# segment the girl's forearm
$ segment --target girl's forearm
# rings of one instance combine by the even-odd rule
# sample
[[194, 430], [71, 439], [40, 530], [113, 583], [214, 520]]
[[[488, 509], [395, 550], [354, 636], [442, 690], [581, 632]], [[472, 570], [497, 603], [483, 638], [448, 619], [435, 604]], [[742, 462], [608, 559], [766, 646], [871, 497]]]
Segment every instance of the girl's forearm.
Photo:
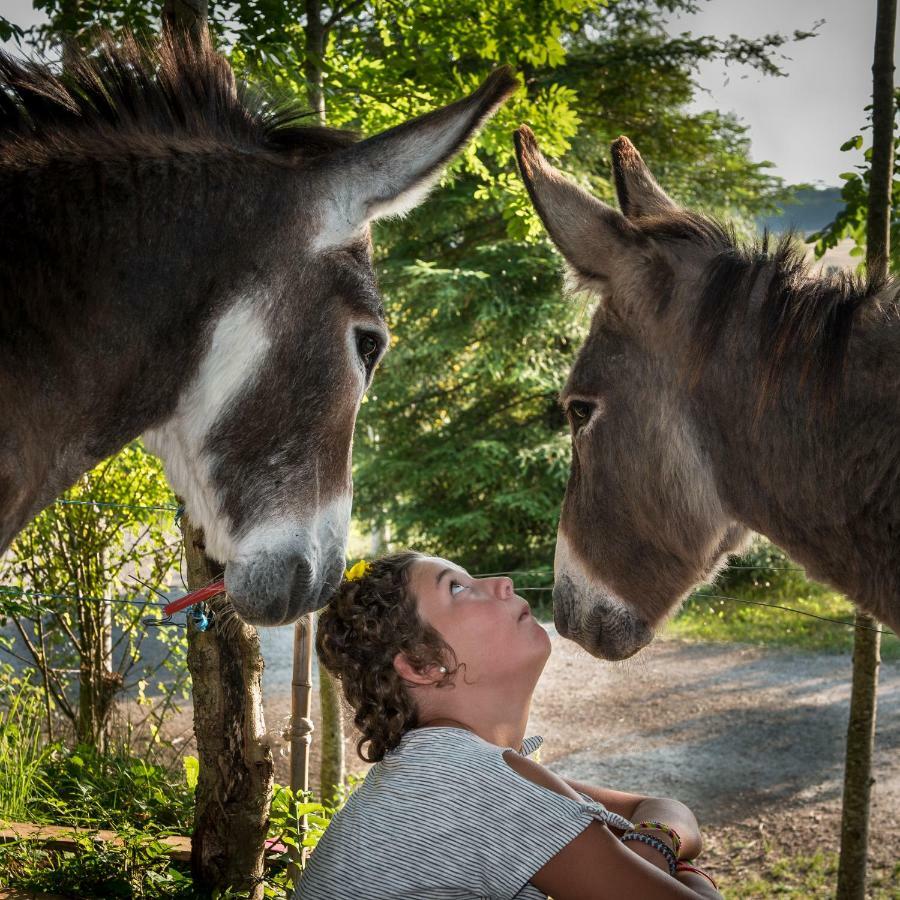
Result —
[[681, 858], [692, 859], [699, 855], [701, 848], [701, 839], [697, 821], [689, 809], [683, 804], [674, 800], [649, 797], [598, 787], [566, 778], [566, 783], [575, 790], [590, 797], [635, 823], [652, 820], [665, 823], [678, 832], [682, 840]]

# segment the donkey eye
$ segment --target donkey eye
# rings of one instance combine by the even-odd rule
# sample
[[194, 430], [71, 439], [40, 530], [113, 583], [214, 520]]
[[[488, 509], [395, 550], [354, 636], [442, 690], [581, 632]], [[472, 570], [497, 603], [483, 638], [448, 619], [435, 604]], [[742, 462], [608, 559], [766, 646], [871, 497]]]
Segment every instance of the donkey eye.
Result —
[[357, 337], [357, 351], [367, 370], [370, 371], [373, 367], [377, 359], [380, 348], [380, 344], [377, 338], [370, 333], [364, 332], [360, 332]]
[[582, 401], [573, 401], [568, 404], [568, 412], [573, 426], [576, 432], [587, 423], [590, 418], [593, 411], [592, 404]]

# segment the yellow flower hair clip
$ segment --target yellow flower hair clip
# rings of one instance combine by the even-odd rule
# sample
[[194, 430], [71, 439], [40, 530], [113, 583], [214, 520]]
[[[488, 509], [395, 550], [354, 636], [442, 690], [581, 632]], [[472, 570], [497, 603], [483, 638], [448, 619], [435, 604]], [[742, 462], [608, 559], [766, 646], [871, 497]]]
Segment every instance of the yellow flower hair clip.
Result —
[[364, 560], [360, 560], [345, 572], [345, 580], [351, 582], [359, 580], [365, 577], [371, 569], [370, 565]]

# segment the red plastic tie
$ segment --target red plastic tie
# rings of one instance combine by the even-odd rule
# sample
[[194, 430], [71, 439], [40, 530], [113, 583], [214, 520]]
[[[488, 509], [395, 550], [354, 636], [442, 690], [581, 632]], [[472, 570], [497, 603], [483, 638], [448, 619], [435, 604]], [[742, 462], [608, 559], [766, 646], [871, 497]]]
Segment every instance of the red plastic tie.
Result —
[[164, 615], [169, 616], [198, 603], [203, 602], [225, 592], [224, 579], [220, 579], [208, 585], [190, 592], [178, 599], [168, 604], [164, 607]]

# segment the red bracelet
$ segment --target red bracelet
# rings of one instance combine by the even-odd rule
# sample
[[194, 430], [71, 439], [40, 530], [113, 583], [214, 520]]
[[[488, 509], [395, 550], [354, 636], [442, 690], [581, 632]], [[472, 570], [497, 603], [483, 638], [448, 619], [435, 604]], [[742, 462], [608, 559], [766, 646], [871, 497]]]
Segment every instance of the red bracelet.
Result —
[[718, 887], [712, 877], [699, 868], [682, 861], [678, 861], [676, 865], [676, 872], [690, 872], [698, 874], [702, 876], [708, 880], [714, 889], [718, 891]]

